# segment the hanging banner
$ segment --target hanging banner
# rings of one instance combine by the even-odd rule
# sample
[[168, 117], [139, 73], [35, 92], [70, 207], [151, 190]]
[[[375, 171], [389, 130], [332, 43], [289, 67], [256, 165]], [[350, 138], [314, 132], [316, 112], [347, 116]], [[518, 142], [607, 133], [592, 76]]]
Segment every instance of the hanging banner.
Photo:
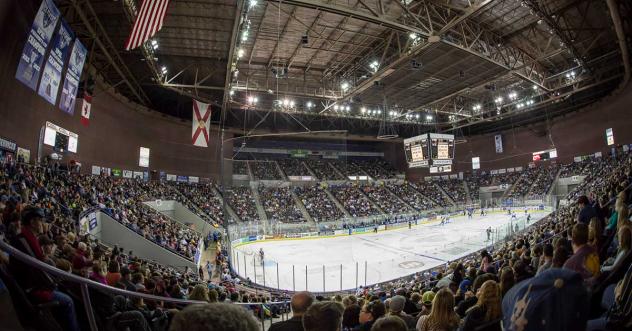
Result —
[[61, 79], [62, 69], [68, 58], [70, 51], [70, 44], [74, 38], [74, 34], [66, 22], [62, 18], [51, 43], [52, 47], [47, 59], [39, 85], [38, 94], [48, 101], [51, 105], [56, 105]]
[[495, 143], [496, 153], [501, 154], [499, 153], [503, 153], [503, 149], [502, 136], [500, 135], [495, 135]]
[[16, 78], [21, 82], [33, 90], [37, 89], [36, 88], [44, 58], [44, 55], [48, 46], [60, 16], [60, 12], [54, 4], [52, 0], [43, 0], [36, 15], [30, 31], [19, 62], [16, 73]]
[[87, 51], [79, 39], [76, 39], [71, 52], [66, 73], [59, 105], [60, 109], [65, 112], [72, 115], [74, 112], [77, 90], [87, 53]]

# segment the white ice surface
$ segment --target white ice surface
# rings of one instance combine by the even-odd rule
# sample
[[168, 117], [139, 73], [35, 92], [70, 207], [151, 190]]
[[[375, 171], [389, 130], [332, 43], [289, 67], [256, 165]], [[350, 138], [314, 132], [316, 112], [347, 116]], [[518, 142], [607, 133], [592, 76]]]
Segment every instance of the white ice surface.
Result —
[[[360, 285], [369, 285], [398, 278], [429, 269], [464, 256], [488, 246], [491, 242], [487, 240], [486, 229], [490, 227], [505, 230], [510, 223], [510, 216], [499, 212], [483, 216], [475, 216], [471, 219], [461, 216], [452, 218], [448, 225], [440, 225], [436, 222], [405, 228], [356, 235], [327, 238], [292, 240], [262, 241], [236, 247], [233, 251], [234, 268], [242, 276], [248, 277], [255, 282], [269, 287], [290, 290], [307, 290], [317, 292], [356, 288]], [[549, 212], [531, 212], [531, 224], [547, 215]], [[524, 225], [526, 217], [522, 212], [517, 212], [521, 229]], [[264, 250], [265, 256], [263, 265], [257, 257], [260, 247]]]

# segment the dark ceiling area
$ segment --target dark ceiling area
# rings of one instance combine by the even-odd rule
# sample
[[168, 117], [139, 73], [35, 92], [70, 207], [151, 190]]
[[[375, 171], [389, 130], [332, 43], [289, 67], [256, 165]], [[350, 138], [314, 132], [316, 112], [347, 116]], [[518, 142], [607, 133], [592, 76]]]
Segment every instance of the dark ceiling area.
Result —
[[[192, 97], [214, 105], [213, 122], [247, 134], [254, 131], [293, 132], [344, 130], [352, 134], [376, 137], [387, 133], [407, 137], [427, 132], [444, 132], [464, 136], [496, 132], [520, 126], [545, 123], [560, 116], [566, 116], [608, 95], [618, 87], [623, 75], [623, 58], [610, 8], [605, 0], [299, 0], [274, 1], [254, 0], [171, 0], [162, 29], [140, 48], [125, 52], [124, 46], [141, 0], [58, 0], [63, 15], [90, 50], [89, 64], [105, 82], [131, 101], [162, 113], [186, 120], [191, 120]], [[625, 35], [632, 35], [630, 1], [615, 1]]]

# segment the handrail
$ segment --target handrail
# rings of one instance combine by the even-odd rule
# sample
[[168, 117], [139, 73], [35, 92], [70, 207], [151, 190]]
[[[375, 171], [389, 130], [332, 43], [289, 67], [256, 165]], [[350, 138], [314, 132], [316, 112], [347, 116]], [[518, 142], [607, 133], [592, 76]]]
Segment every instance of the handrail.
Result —
[[[89, 287], [97, 290], [106, 291], [110, 293], [127, 297], [141, 298], [147, 300], [159, 301], [169, 303], [180, 305], [203, 304], [207, 304], [207, 302], [194, 300], [171, 298], [136, 292], [133, 292], [102, 284], [58, 269], [22, 252], [8, 244], [4, 240], [0, 240], [0, 250], [7, 252], [10, 256], [30, 266], [62, 279], [68, 280], [79, 284], [87, 318], [91, 331], [98, 331], [98, 329], [88, 290]], [[288, 305], [290, 301], [275, 301], [271, 302], [261, 303], [256, 302], [252, 303], [231, 303], [243, 306], [255, 306]], [[261, 320], [262, 330], [265, 330], [265, 317], [261, 311]]]

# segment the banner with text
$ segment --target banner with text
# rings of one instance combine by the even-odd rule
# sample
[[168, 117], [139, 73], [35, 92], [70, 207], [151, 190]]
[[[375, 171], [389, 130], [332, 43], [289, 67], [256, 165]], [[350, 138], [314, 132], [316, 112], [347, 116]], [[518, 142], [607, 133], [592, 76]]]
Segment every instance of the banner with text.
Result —
[[86, 49], [79, 39], [76, 39], [72, 49], [64, 82], [62, 89], [62, 93], [59, 106], [61, 110], [72, 115], [74, 112], [77, 90], [87, 53]]
[[52, 47], [47, 59], [37, 93], [53, 105], [56, 105], [61, 79], [62, 69], [68, 58], [71, 43], [74, 38], [74, 34], [66, 22], [62, 18], [61, 21], [52, 40], [51, 45]]
[[34, 91], [40, 76], [41, 67], [43, 63], [45, 53], [50, 41], [60, 16], [60, 12], [52, 0], [43, 0], [36, 15], [30, 31], [19, 62], [16, 73], [16, 78]]

